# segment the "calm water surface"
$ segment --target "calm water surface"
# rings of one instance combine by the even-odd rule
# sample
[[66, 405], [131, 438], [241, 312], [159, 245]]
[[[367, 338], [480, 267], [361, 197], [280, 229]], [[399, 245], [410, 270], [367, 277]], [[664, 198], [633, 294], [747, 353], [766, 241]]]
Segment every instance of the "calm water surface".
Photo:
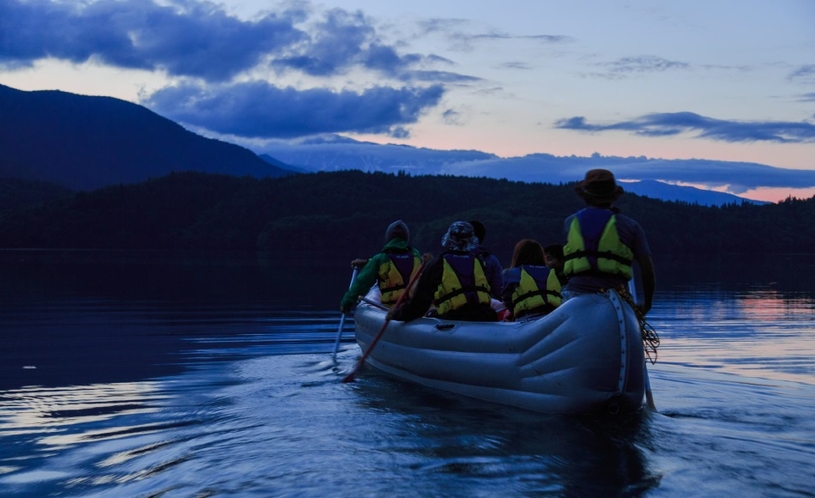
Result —
[[[319, 264], [279, 257], [68, 252], [0, 251], [0, 496], [674, 496], [815, 496], [815, 292], [810, 284], [815, 266], [806, 258], [788, 275], [778, 275], [773, 268], [708, 268], [660, 265], [660, 291], [649, 320], [662, 338], [658, 362], [649, 368], [657, 410], [625, 419], [541, 415], [444, 394], [364, 369], [353, 384], [339, 383], [360, 355], [349, 320], [336, 364], [330, 357], [339, 322], [337, 304], [351, 274], [344, 261]], [[317, 291], [302, 288], [302, 280], [325, 282]]]

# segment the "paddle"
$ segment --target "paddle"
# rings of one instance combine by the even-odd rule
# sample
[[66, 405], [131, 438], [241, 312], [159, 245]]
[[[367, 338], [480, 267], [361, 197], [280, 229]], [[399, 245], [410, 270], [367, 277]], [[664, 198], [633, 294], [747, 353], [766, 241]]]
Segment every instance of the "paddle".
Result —
[[[333, 349], [332, 360], [336, 361], [336, 357], [343, 330], [346, 314], [342, 312], [336, 338]], [[358, 265], [353, 265], [353, 269], [350, 283], [349, 290], [352, 285], [358, 273], [359, 269]]]
[[[345, 376], [341, 381], [344, 383], [351, 382], [355, 376], [360, 367], [364, 364], [365, 360], [372, 351], [377, 343], [384, 333], [392, 318], [387, 317], [381, 328], [371, 342], [350, 373]], [[393, 309], [398, 308], [408, 294], [414, 283], [417, 281], [423, 270], [427, 260], [424, 259], [418, 269], [406, 286], [405, 290], [394, 305]]]
[[[644, 371], [645, 393], [647, 407], [653, 411], [657, 411], [651, 389], [647, 366], [647, 359], [643, 366]], [[637, 293], [636, 274], [629, 282], [629, 292], [632, 296], [632, 300], [636, 305], [637, 301]]]

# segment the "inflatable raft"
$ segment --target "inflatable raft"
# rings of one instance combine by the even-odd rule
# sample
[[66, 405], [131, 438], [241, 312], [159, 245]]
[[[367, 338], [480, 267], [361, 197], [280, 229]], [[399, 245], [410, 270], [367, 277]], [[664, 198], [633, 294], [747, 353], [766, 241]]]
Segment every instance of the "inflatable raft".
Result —
[[[423, 318], [408, 322], [391, 321], [366, 361], [372, 366], [390, 374], [430, 387], [489, 401], [547, 413], [629, 413], [641, 409], [645, 387], [644, 356], [640, 328], [634, 311], [613, 290], [605, 294], [588, 294], [571, 298], [549, 315], [530, 321], [508, 322], [470, 322]], [[386, 314], [382, 309], [362, 301], [355, 311], [356, 340], [364, 352], [385, 322]]]

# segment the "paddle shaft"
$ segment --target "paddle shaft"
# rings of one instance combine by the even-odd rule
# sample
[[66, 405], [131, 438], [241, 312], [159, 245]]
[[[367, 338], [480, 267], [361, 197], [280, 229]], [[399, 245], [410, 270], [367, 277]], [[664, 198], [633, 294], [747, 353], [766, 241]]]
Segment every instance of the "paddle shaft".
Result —
[[[332, 359], [335, 361], [338, 350], [343, 330], [346, 314], [342, 313], [333, 349]], [[352, 273], [351, 280], [349, 285], [349, 289], [353, 284], [357, 275], [359, 270], [358, 266], [354, 265]]]
[[[657, 411], [654, 400], [647, 368], [647, 359], [644, 363], [643, 368], [645, 388], [645, 394], [647, 407], [653, 411]], [[637, 304], [637, 292], [636, 275], [634, 275], [628, 284], [629, 288], [629, 293], [631, 294], [633, 302]]]
[[[373, 350], [379, 340], [383, 335], [392, 318], [388, 317], [385, 321], [380, 329], [355, 365], [351, 372], [345, 376], [342, 380], [343, 383], [351, 382], [359, 369]], [[398, 308], [408, 294], [413, 285], [418, 279], [422, 272], [427, 261], [423, 261], [416, 272], [411, 278], [402, 294], [394, 305], [393, 309]]]

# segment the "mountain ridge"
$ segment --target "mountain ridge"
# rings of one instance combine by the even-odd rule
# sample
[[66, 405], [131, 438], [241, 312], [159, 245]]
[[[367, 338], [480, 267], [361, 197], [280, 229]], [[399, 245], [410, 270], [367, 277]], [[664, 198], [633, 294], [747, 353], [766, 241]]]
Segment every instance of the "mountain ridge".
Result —
[[76, 190], [87, 190], [123, 183], [132, 183], [178, 171], [193, 171], [262, 177], [267, 176], [276, 177], [291, 173], [287, 170], [264, 161], [251, 151], [238, 145], [200, 136], [142, 106], [110, 97], [87, 96], [52, 90], [27, 92], [0, 85], [0, 177], [5, 177], [56, 183]]

